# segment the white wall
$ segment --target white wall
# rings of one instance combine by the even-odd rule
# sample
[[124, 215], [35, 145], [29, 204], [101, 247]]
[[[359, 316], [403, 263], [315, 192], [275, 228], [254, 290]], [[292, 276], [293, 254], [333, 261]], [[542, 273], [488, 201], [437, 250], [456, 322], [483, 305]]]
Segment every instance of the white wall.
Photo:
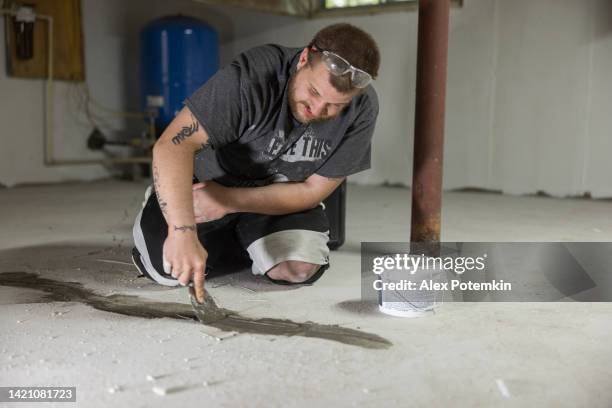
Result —
[[[579, 194], [589, 189], [582, 174], [589, 149], [589, 112], [590, 96], [589, 84], [592, 80], [590, 50], [592, 38], [592, 21], [597, 11], [593, 2], [572, 0], [537, 1], [522, 0], [513, 2], [497, 1], [497, 63], [495, 87], [495, 104], [493, 130], [492, 185], [511, 193], [519, 193], [543, 190], [554, 195]], [[594, 193], [605, 193], [606, 185], [596, 186]], [[608, 186], [607, 193], [612, 192], [612, 186]]]
[[[605, 0], [465, 0], [464, 7], [451, 12], [445, 155], [445, 188], [478, 187], [519, 194], [541, 191], [558, 196], [577, 195], [589, 192], [596, 197], [612, 196], [612, 183], [608, 182], [612, 166], [607, 158], [612, 150], [612, 75], [612, 2]], [[372, 170], [352, 177], [353, 181], [361, 183], [397, 183], [409, 185], [411, 180], [414, 107], [417, 13], [413, 11], [336, 19], [306, 20], [255, 13], [233, 8], [206, 7], [189, 1], [105, 1], [83, 0], [87, 74], [94, 95], [113, 106], [138, 107], [137, 32], [145, 22], [157, 16], [180, 10], [207, 20], [221, 32], [221, 61], [226, 62], [238, 52], [261, 43], [273, 42], [296, 46], [306, 44], [317, 29], [337, 21], [350, 21], [370, 31], [380, 44], [383, 62], [376, 86], [381, 101], [381, 111], [374, 142]], [[6, 79], [3, 71], [0, 77], [0, 104], [11, 107], [0, 111], [0, 119], [4, 125], [2, 132], [3, 148], [0, 152], [0, 183], [26, 182], [98, 177], [104, 173], [95, 168], [45, 169], [42, 165], [42, 82]], [[57, 125], [68, 141], [59, 148], [60, 157], [88, 154], [82, 147], [87, 133], [66, 119]], [[57, 97], [60, 117], [70, 117], [67, 101], [59, 91]]]

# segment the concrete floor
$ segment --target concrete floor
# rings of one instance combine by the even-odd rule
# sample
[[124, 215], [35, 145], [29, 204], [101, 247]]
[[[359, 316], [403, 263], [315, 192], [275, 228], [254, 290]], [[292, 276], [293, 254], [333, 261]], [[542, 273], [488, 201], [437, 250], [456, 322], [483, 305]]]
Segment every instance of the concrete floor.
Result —
[[[263, 283], [246, 272], [210, 280], [207, 286], [220, 305], [253, 317], [267, 317], [332, 324], [376, 334], [392, 343], [391, 348], [371, 349], [315, 338], [242, 334], [230, 336], [225, 332], [187, 320], [139, 318], [97, 310], [72, 297], [70, 302], [50, 299], [39, 290], [0, 286], [0, 386], [77, 386], [77, 407], [138, 407], [191, 405], [214, 406], [432, 406], [487, 406], [612, 407], [612, 303], [446, 303], [433, 316], [415, 319], [392, 318], [360, 302], [360, 241], [405, 241], [409, 239], [410, 192], [404, 189], [349, 186], [347, 243], [331, 256], [332, 267], [315, 286], [289, 290]], [[132, 220], [139, 207], [145, 184], [107, 181], [95, 183], [24, 187], [0, 190], [0, 272], [32, 272], [56, 281], [76, 281], [100, 295], [127, 294], [158, 301], [189, 303], [185, 289], [166, 289], [137, 278], [129, 261]], [[452, 192], [444, 195], [443, 239], [449, 241], [612, 241], [612, 205], [611, 201], [561, 200], [539, 197], [512, 197], [483, 193]]]

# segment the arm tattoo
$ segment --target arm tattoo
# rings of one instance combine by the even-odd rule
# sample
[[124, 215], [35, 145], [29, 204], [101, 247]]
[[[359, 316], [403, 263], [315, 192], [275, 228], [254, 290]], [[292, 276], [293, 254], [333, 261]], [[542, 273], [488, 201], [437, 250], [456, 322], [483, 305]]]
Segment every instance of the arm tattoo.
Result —
[[178, 145], [182, 142], [188, 137], [189, 137], [198, 131], [199, 127], [199, 123], [195, 117], [191, 114], [192, 121], [191, 125], [187, 126], [183, 126], [176, 136], [172, 138], [172, 142], [174, 145]]
[[158, 169], [156, 165], [153, 165], [153, 172], [154, 188], [157, 198], [160, 209], [164, 215], [167, 215], [167, 202], [161, 197], [160, 186], [159, 177], [159, 173]]
[[196, 226], [194, 225], [184, 225], [178, 226], [174, 225], [174, 230], [177, 231], [185, 232], [188, 231], [194, 231], [196, 230]]

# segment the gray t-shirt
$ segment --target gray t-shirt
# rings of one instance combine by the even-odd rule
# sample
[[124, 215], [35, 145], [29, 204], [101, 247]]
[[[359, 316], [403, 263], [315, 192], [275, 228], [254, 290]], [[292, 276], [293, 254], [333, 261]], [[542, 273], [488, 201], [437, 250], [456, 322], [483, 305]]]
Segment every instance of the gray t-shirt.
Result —
[[230, 64], [220, 70], [192, 95], [186, 99], [185, 103], [207, 132], [210, 144], [196, 153], [194, 171], [198, 180], [214, 180], [226, 186], [257, 186], [286, 181], [302, 181], [314, 173], [327, 177], [342, 177], [370, 168], [371, 140], [378, 112], [378, 102], [376, 94], [372, 86], [354, 98], [338, 117], [326, 121], [303, 125], [294, 119], [288, 104], [288, 79], [295, 72], [301, 48], [288, 48], [275, 45], [266, 45], [251, 49], [241, 54]]

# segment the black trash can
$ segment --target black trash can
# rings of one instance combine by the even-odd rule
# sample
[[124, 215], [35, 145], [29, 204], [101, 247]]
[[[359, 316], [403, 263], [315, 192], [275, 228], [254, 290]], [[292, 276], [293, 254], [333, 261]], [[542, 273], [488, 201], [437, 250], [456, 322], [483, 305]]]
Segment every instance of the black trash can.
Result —
[[345, 180], [328, 198], [324, 200], [325, 212], [328, 218], [330, 226], [330, 238], [327, 246], [332, 250], [335, 250], [342, 246], [345, 241], [345, 229], [346, 207], [346, 192], [347, 188]]

